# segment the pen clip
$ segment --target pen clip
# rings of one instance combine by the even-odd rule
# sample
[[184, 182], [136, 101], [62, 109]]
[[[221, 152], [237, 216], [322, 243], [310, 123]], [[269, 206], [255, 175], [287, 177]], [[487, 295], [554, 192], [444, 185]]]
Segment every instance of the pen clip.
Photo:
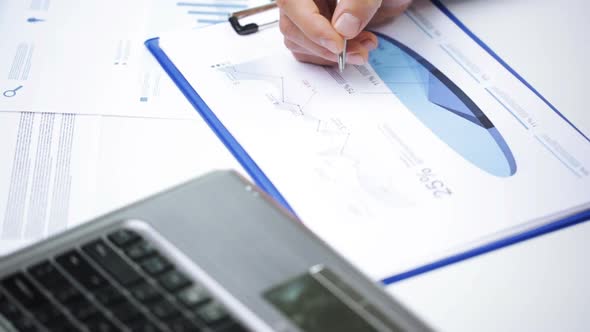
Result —
[[271, 3], [267, 4], [243, 10], [232, 13], [228, 19], [233, 29], [240, 35], [246, 35], [254, 33], [258, 31], [262, 28], [278, 22], [277, 20], [262, 24], [250, 23], [242, 26], [239, 20], [243, 18], [267, 11], [276, 8], [277, 4], [274, 2]]

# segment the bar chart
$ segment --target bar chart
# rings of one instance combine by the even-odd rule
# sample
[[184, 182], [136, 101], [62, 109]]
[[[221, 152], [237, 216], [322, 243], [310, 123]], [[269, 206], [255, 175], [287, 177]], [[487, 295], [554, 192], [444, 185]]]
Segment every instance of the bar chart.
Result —
[[176, 2], [176, 6], [196, 22], [197, 26], [201, 26], [226, 22], [231, 13], [251, 7], [258, 4], [266, 3], [269, 1], [237, 0], [209, 0], [205, 1]]

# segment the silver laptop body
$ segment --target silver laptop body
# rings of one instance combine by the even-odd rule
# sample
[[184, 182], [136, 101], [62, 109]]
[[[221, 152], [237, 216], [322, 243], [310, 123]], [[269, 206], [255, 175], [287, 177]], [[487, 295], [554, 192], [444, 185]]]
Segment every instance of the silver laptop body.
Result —
[[428, 331], [428, 327], [399, 304], [378, 285], [369, 280], [308, 230], [302, 224], [249, 182], [233, 171], [217, 171], [101, 217], [0, 259], [0, 330], [17, 331], [274, 331]]

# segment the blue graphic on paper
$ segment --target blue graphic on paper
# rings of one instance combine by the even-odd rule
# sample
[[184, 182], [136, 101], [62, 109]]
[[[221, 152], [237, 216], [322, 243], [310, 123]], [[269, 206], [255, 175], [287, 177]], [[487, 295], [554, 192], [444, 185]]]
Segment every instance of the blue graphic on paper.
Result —
[[443, 141], [465, 159], [485, 171], [495, 176], [508, 177], [514, 175], [517, 168], [515, 160], [509, 147], [495, 126], [472, 100], [440, 71], [423, 58], [401, 43], [387, 36], [378, 34], [379, 42], [379, 47], [370, 54], [369, 62], [376, 72], [389, 88], [414, 115]]
[[4, 91], [3, 94], [4, 97], [11, 98], [16, 96], [18, 90], [24, 87], [21, 85], [13, 89], [9, 89]]
[[43, 22], [46, 20], [34, 17], [29, 17], [27, 20], [27, 22], [32, 23], [36, 23]]

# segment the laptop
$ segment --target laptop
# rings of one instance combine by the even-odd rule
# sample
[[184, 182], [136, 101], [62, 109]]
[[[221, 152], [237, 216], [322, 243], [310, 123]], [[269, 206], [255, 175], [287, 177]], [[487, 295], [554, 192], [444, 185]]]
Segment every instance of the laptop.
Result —
[[233, 171], [217, 171], [98, 218], [0, 259], [0, 331], [174, 331], [278, 331], [283, 332], [310, 331], [430, 331], [425, 324], [304, 227], [302, 223], [280, 207], [256, 187]]

